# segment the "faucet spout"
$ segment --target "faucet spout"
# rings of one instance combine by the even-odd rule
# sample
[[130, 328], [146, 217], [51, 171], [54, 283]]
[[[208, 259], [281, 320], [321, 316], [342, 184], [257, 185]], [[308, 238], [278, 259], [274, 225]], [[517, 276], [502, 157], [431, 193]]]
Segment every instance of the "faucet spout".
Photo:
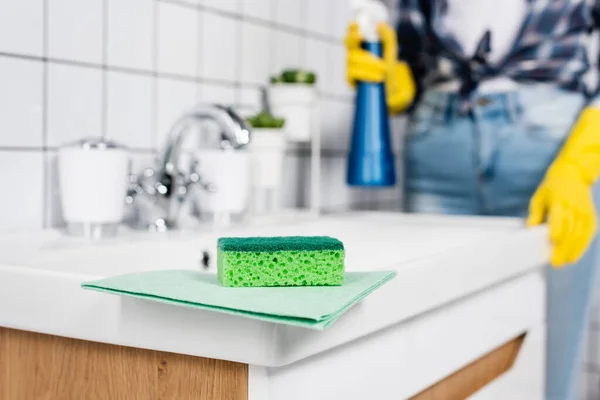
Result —
[[178, 162], [182, 145], [188, 133], [193, 132], [192, 128], [205, 120], [213, 120], [218, 124], [222, 135], [221, 146], [224, 148], [238, 149], [246, 145], [250, 142], [250, 129], [245, 120], [230, 107], [214, 104], [208, 105], [200, 105], [185, 114], [179, 118], [169, 132], [166, 143], [161, 156], [159, 159], [162, 169], [168, 172], [174, 172], [177, 167]]
[[[155, 205], [162, 210], [162, 217], [150, 222], [150, 226], [163, 229], [176, 228], [181, 206], [187, 196], [191, 185], [198, 184], [205, 190], [212, 191], [219, 189], [203, 180], [194, 163], [188, 173], [181, 170], [180, 161], [183, 150], [183, 145], [190, 134], [198, 132], [192, 129], [207, 120], [215, 121], [221, 132], [220, 143], [221, 149], [238, 149], [247, 145], [251, 139], [251, 131], [245, 120], [230, 107], [214, 104], [204, 104], [195, 107], [181, 116], [169, 131], [165, 145], [159, 155], [156, 169], [145, 173], [145, 178], [152, 177], [151, 185], [140, 185], [135, 192], [139, 194], [141, 192], [152, 195]], [[142, 188], [150, 187], [149, 191]]]

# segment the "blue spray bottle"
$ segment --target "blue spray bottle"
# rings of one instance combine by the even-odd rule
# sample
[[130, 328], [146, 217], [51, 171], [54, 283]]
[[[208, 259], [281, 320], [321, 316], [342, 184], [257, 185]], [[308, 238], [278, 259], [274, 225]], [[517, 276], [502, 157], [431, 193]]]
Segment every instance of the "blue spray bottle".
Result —
[[[395, 161], [390, 138], [390, 125], [387, 107], [384, 83], [378, 83], [358, 82], [356, 95], [351, 146], [348, 158], [347, 173], [347, 183], [351, 186], [383, 187], [396, 185]], [[353, 2], [358, 26], [364, 40], [362, 47], [378, 57], [383, 57], [383, 47], [377, 32], [377, 24], [388, 20], [388, 9], [379, 0], [358, 0]]]

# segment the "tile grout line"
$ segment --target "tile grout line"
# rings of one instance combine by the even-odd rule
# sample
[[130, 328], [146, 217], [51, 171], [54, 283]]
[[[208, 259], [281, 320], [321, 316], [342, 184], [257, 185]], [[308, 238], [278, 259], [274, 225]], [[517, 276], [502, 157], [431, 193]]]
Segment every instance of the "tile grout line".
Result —
[[[263, 27], [267, 30], [267, 52], [268, 50], [267, 59], [267, 76], [265, 79], [263, 84], [258, 85], [258, 111], [262, 111], [263, 104], [270, 109], [270, 100], [268, 97], [268, 87], [271, 77], [275, 72], [276, 39], [275, 29], [268, 26]], [[268, 18], [271, 22], [275, 17], [275, 6], [273, 3], [274, 0], [269, 0], [268, 9]], [[248, 22], [251, 22], [250, 18]]]
[[[270, 45], [271, 49], [270, 56], [269, 74], [272, 75], [277, 73], [276, 69], [277, 51], [277, 39], [276, 30], [271, 27], [270, 30]], [[277, 8], [276, 0], [270, 0], [270, 20], [274, 20], [276, 18]]]
[[[236, 38], [236, 44], [237, 58], [239, 58], [238, 63], [235, 74], [236, 76], [236, 83], [234, 97], [234, 106], [240, 109], [247, 105], [242, 104], [242, 90], [241, 65], [243, 61], [243, 48], [242, 44], [243, 38], [243, 29], [246, 19], [242, 7], [241, 1], [238, 6], [241, 16], [239, 23], [235, 25], [240, 25], [239, 32]], [[240, 72], [238, 77], [238, 71]]]
[[100, 131], [102, 137], [107, 137], [107, 131], [108, 97], [108, 74], [107, 70], [108, 58], [108, 18], [109, 7], [108, 0], [102, 0], [102, 57], [101, 90], [101, 122]]
[[[49, 153], [55, 153], [59, 150], [59, 146], [34, 147], [27, 147], [5, 146], [0, 147], [0, 152], [15, 152], [36, 153], [40, 153], [44, 152]], [[154, 148], [127, 148], [130, 152], [139, 154], [152, 153], [157, 150]]]
[[[235, 88], [238, 84], [241, 88], [260, 89], [262, 85], [243, 81], [238, 82], [213, 78], [199, 77], [193, 77], [169, 73], [162, 73], [155, 71], [143, 70], [125, 67], [109, 65], [98, 65], [84, 62], [62, 59], [25, 55], [21, 54], [0, 52], [0, 57], [4, 57], [34, 61], [39, 61], [45, 63], [96, 69], [112, 72], [118, 72], [127, 73], [140, 76], [153, 77], [184, 81], [192, 83], [207, 83], [216, 85], [232, 87]], [[353, 102], [350, 96], [328, 92], [326, 93], [321, 93], [322, 97], [332, 100], [336, 100], [346, 102]]]
[[[309, 63], [308, 54], [308, 43], [309, 35], [304, 34], [300, 36], [302, 36], [300, 54], [302, 55], [302, 59], [300, 63], [303, 69], [308, 69], [308, 61]], [[308, 4], [305, 0], [300, 3], [301, 10], [300, 13], [301, 26], [308, 27]]]
[[234, 90], [234, 95], [233, 104], [236, 104], [241, 101], [241, 92], [242, 72], [241, 63], [243, 31], [243, 26], [245, 22], [242, 15], [241, 8], [241, 2], [237, 2], [237, 10], [241, 17], [235, 24], [235, 53]]
[[343, 44], [337, 37], [326, 35], [306, 29], [299, 28], [285, 24], [272, 21], [276, 15], [274, 14], [270, 20], [266, 20], [252, 16], [244, 16], [241, 12], [235, 13], [218, 9], [204, 5], [198, 5], [196, 6], [180, 0], [157, 0], [157, 1], [171, 4], [187, 8], [198, 8], [208, 13], [223, 16], [230, 18], [239, 20], [244, 18], [249, 22], [259, 25], [265, 26], [289, 33], [292, 33], [301, 36], [307, 36], [315, 39], [334, 44]]
[[[331, 59], [336, 56], [335, 51], [327, 51], [326, 54], [327, 66], [326, 77], [326, 81], [327, 81], [331, 91], [333, 92], [337, 89], [337, 85], [332, 85], [335, 81], [335, 61]], [[330, 15], [333, 11], [333, 3], [329, 2], [330, 10]], [[338, 79], [342, 79], [342, 77], [338, 77]]]
[[[48, 63], [43, 61], [42, 66], [42, 133], [42, 189], [42, 228], [45, 229], [49, 228], [50, 213], [49, 208], [50, 198], [48, 193], [50, 189], [49, 174], [49, 155], [46, 149], [48, 142]], [[49, 11], [48, 9], [50, 0], [44, 0], [42, 7], [43, 21], [42, 36], [42, 53], [45, 58], [48, 53]]]
[[[267, 41], [269, 46], [268, 61], [267, 60], [268, 66], [268, 74], [267, 81], [270, 81], [270, 77], [275, 71], [274, 65], [275, 61], [276, 49], [276, 38], [275, 31], [272, 27], [268, 27], [268, 39]], [[273, 4], [273, 0], [269, 0], [269, 18], [271, 21], [274, 17], [275, 8]]]
[[[204, 71], [202, 62], [203, 58], [204, 43], [203, 42], [203, 25], [205, 16], [203, 12], [200, 4], [198, 3], [194, 9], [196, 12], [196, 37], [197, 41], [196, 58], [196, 77], [199, 81]], [[198, 83], [195, 89], [195, 102], [200, 103], [203, 97], [203, 93], [201, 82]]]
[[159, 38], [159, 23], [158, 19], [159, 17], [158, 2], [153, 0], [153, 10], [152, 33], [152, 64], [151, 68], [152, 86], [151, 93], [152, 99], [151, 103], [152, 113], [152, 122], [151, 120], [152, 129], [150, 133], [151, 137], [151, 142], [154, 148], [158, 149], [158, 80], [157, 72], [158, 68], [158, 54], [159, 48], [158, 44]]

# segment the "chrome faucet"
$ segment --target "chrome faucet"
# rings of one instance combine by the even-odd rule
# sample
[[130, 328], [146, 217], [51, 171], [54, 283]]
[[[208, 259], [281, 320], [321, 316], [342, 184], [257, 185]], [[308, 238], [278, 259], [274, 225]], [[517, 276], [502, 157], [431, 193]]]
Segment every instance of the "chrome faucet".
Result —
[[198, 163], [202, 160], [194, 160], [188, 172], [181, 171], [179, 163], [185, 140], [191, 133], [198, 133], [193, 128], [197, 127], [206, 120], [212, 120], [216, 122], [221, 132], [220, 141], [220, 147], [225, 150], [234, 150], [244, 147], [250, 142], [251, 136], [250, 129], [245, 120], [231, 108], [221, 105], [208, 104], [197, 106], [180, 117], [175, 123], [169, 132], [165, 146], [159, 153], [155, 168], [147, 168], [142, 174], [130, 176], [130, 187], [126, 201], [134, 207], [134, 213], [133, 220], [129, 222], [136, 227], [160, 231], [177, 228], [181, 207], [190, 192], [192, 186], [196, 186], [211, 193], [219, 189], [213, 184], [205, 181], [198, 170]]

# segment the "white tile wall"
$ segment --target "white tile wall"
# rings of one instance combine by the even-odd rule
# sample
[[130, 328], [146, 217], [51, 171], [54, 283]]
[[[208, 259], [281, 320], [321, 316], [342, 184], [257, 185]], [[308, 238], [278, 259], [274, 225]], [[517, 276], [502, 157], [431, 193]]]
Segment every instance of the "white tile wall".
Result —
[[8, 0], [0, 3], [1, 10], [0, 15], [0, 52], [26, 54], [39, 56], [43, 56], [43, 26], [44, 0], [26, 0], [12, 1]]
[[201, 21], [201, 28], [200, 32], [201, 42], [201, 54], [199, 62], [200, 68], [200, 75], [206, 78], [230, 81], [236, 80], [237, 65], [239, 57], [238, 50], [238, 36], [239, 20], [235, 20], [231, 18], [220, 15], [215, 15], [208, 12], [205, 12]]
[[169, 129], [175, 121], [182, 113], [195, 105], [197, 101], [198, 83], [191, 81], [163, 78], [159, 78], [157, 84], [157, 142], [154, 144], [158, 147], [162, 146], [167, 136]]
[[279, 24], [296, 28], [305, 28], [306, 24], [306, 1], [290, 0], [277, 0], [274, 2], [275, 12], [275, 19]]
[[322, 166], [321, 182], [322, 200], [323, 206], [328, 208], [337, 209], [346, 204], [350, 203], [350, 198], [352, 190], [346, 186], [345, 182], [346, 162], [345, 158], [334, 157], [323, 159]]
[[244, 16], [250, 17], [254, 19], [258, 19], [266, 21], [271, 21], [273, 13], [273, 5], [276, 0], [241, 0], [241, 11]]
[[196, 10], [171, 3], [161, 2], [158, 5], [158, 71], [164, 73], [180, 75], [192, 77], [196, 76], [197, 66], [198, 32], [198, 16]]
[[155, 2], [151, 0], [107, 0], [108, 13], [107, 36], [107, 64], [110, 65], [143, 70], [153, 70], [154, 18]]
[[45, 154], [44, 167], [45, 191], [45, 202], [44, 225], [48, 227], [59, 227], [64, 224], [62, 211], [60, 201], [60, 184], [58, 174], [58, 168], [57, 151], [50, 151]]
[[0, 169], [4, 188], [2, 196], [2, 207], [0, 207], [0, 220], [4, 230], [17, 231], [31, 229], [41, 229], [43, 225], [43, 187], [43, 153], [26, 151], [0, 151]]
[[239, 13], [242, 0], [198, 0], [200, 4], [207, 8], [221, 11], [229, 13]]
[[132, 148], [150, 149], [155, 147], [155, 138], [153, 114], [154, 106], [152, 101], [154, 80], [150, 76], [114, 71], [109, 71], [107, 75], [107, 96], [106, 135], [111, 138]]
[[346, 54], [345, 47], [340, 43], [333, 43], [328, 45], [328, 52], [329, 56], [328, 60], [330, 65], [329, 84], [332, 93], [336, 95], [341, 96], [349, 100], [353, 99], [353, 90], [348, 84], [346, 78]]
[[202, 4], [203, 0], [174, 0], [179, 3], [191, 6], [198, 6]]
[[284, 69], [300, 66], [304, 66], [304, 60], [305, 38], [298, 34], [285, 31], [279, 31], [274, 37], [275, 46], [274, 47], [276, 56], [273, 60], [272, 72], [280, 71]]
[[306, 0], [307, 26], [308, 30], [317, 33], [324, 35], [329, 35], [332, 33], [330, 23], [331, 25], [331, 16], [329, 8], [329, 1], [317, 0]]
[[261, 94], [260, 89], [256, 88], [240, 88], [239, 93], [238, 103], [238, 107], [240, 111], [245, 113], [250, 114], [260, 111], [260, 104]]
[[48, 44], [48, 56], [52, 58], [78, 61], [98, 64], [102, 63], [102, 52], [103, 20], [104, 12], [102, 0], [52, 0], [48, 5], [48, 30], [47, 34]]
[[198, 101], [205, 103], [218, 103], [235, 106], [236, 102], [236, 91], [234, 86], [230, 85], [215, 84], [208, 82], [203, 82], [199, 84], [198, 93]]
[[271, 30], [269, 27], [258, 25], [251, 22], [242, 22], [241, 49], [240, 66], [241, 64], [241, 78], [243, 82], [258, 84], [264, 84], [269, 73], [270, 69], [271, 42], [270, 44]]
[[319, 109], [320, 115], [320, 123], [323, 147], [340, 151], [347, 151], [350, 142], [351, 130], [351, 124], [353, 116], [354, 108], [352, 104], [347, 102], [341, 102], [326, 98], [321, 100]]
[[[0, 1], [0, 172], [2, 181], [11, 188], [0, 210], [0, 231], [58, 226], [62, 221], [55, 161], [58, 145], [87, 136], [107, 135], [132, 148], [134, 165], [138, 170], [148, 165], [178, 116], [198, 102], [218, 102], [235, 105], [245, 115], [259, 111], [261, 87], [271, 75], [285, 68], [307, 67], [318, 72], [318, 87], [322, 95], [323, 163], [323, 197], [325, 205], [334, 210], [362, 204], [362, 208], [399, 202], [399, 190], [383, 193], [350, 189], [345, 184], [345, 163], [352, 111], [352, 97], [344, 81], [345, 54], [341, 39], [348, 8], [347, 0], [126, 0], [34, 0]], [[288, 205], [307, 205], [309, 174], [308, 151], [291, 146], [286, 159], [286, 186], [282, 195]]]
[[102, 71], [99, 69], [68, 65], [49, 63], [47, 78], [48, 83], [47, 124], [47, 145], [52, 146], [58, 146], [85, 136], [98, 136], [102, 134]]
[[0, 92], [0, 146], [17, 147], [39, 147], [43, 146], [42, 127], [43, 117], [42, 113], [43, 107], [43, 94], [42, 90], [43, 74], [43, 65], [35, 61], [4, 57], [0, 59], [0, 75], [3, 79]]
[[335, 38], [342, 39], [344, 38], [347, 32], [348, 25], [353, 18], [352, 11], [350, 7], [350, 3], [346, 0], [328, 0], [329, 6], [327, 7], [331, 7], [329, 12], [332, 17], [331, 24], [332, 34]]

